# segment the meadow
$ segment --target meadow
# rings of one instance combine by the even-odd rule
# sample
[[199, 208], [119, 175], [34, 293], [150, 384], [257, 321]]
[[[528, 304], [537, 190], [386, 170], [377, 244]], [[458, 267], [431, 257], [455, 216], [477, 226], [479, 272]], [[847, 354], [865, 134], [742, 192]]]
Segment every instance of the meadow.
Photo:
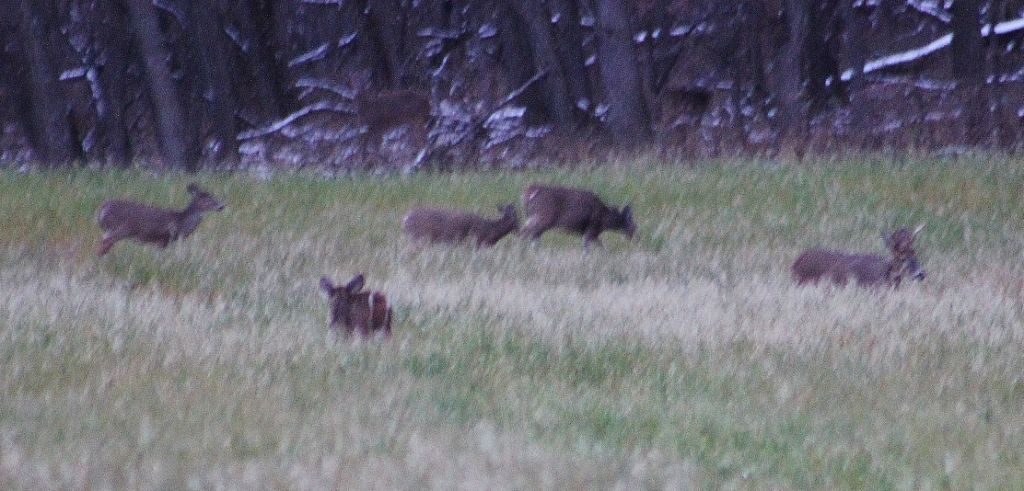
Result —
[[[157, 175], [141, 172], [0, 173], [0, 489], [104, 488], [153, 489], [355, 488], [572, 489], [702, 488], [899, 489], [1020, 487], [1024, 475], [1024, 162], [1000, 157], [900, 160], [868, 157], [801, 164], [721, 161], [668, 165], [639, 158], [535, 171], [322, 179], [310, 173], [258, 179], [244, 174]], [[513, 236], [491, 249], [412, 246], [399, 230], [401, 216], [414, 204], [468, 209], [492, 216], [532, 181], [590, 187], [615, 206], [633, 202], [639, 230], [635, 242], [607, 233], [604, 248], [584, 255], [579, 237], [549, 232], [537, 248]], [[817, 245], [884, 254], [881, 230], [926, 223], [916, 248], [928, 275], [924, 282], [905, 282], [899, 290], [794, 286], [788, 267], [802, 249]], [[209, 215], [193, 236], [164, 250], [123, 242], [99, 260], [95, 207], [117, 196], [178, 208], [188, 201], [184, 186], [194, 178], [227, 204], [226, 211]], [[394, 337], [386, 342], [347, 340], [328, 332], [328, 304], [317, 288], [321, 274], [345, 282], [361, 271], [369, 288], [384, 290], [395, 307]]]

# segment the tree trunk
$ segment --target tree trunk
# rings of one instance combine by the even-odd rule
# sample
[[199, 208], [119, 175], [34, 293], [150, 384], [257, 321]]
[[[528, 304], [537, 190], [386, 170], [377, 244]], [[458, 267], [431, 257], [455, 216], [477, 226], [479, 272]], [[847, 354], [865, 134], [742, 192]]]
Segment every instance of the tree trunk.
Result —
[[43, 21], [34, 9], [34, 0], [15, 0], [8, 3], [8, 12], [16, 12], [21, 20], [17, 22], [20, 41], [26, 52], [22, 61], [26, 64], [28, 76], [24, 82], [30, 99], [28, 119], [33, 146], [45, 165], [54, 166], [67, 164], [80, 155], [80, 148], [75, 140], [68, 114], [68, 108], [63, 90], [56, 77], [51, 54], [47, 48], [47, 30], [43, 26]]
[[405, 87], [407, 83], [405, 57], [405, 9], [397, 2], [393, 0], [375, 0], [370, 2], [368, 27], [372, 28], [383, 64], [386, 68], [385, 75], [388, 87], [393, 89]]
[[870, 20], [865, 6], [855, 6], [856, 0], [840, 0], [841, 14], [844, 20], [846, 57], [853, 75], [847, 83], [850, 93], [859, 90], [864, 86], [864, 68], [867, 57], [866, 39], [870, 26]]
[[[1005, 141], [1004, 136], [1007, 132], [1004, 128], [1005, 117], [1004, 110], [1005, 103], [1003, 91], [1003, 82], [1001, 78], [1003, 69], [1002, 62], [1002, 45], [993, 31], [989, 39], [988, 52], [986, 58], [988, 66], [986, 71], [993, 82], [987, 85], [989, 131], [992, 143], [998, 147], [1003, 147]], [[993, 29], [996, 24], [1004, 19], [1006, 14], [1006, 0], [990, 0], [988, 9], [989, 15], [989, 24]]]
[[575, 120], [572, 97], [569, 92], [565, 73], [562, 66], [550, 26], [550, 20], [542, 3], [536, 0], [508, 0], [508, 4], [513, 12], [521, 18], [527, 28], [534, 68], [546, 74], [541, 82], [547, 113], [556, 126], [563, 128], [573, 128]]
[[216, 162], [237, 163], [239, 157], [236, 142], [237, 129], [234, 117], [237, 104], [231, 82], [230, 70], [232, 65], [226, 36], [223, 32], [220, 21], [219, 3], [212, 0], [190, 0], [190, 23], [193, 27], [191, 36], [195, 61], [201, 74], [200, 95], [196, 103], [202, 105], [207, 118], [195, 118], [196, 134], [201, 135], [204, 119], [210, 123], [217, 142], [212, 158]]
[[126, 20], [116, 9], [108, 5], [100, 12], [103, 17], [97, 33], [99, 49], [103, 53], [95, 68], [98, 72], [99, 84], [102, 88], [100, 100], [96, 101], [97, 127], [103, 160], [111, 164], [127, 168], [131, 163], [130, 141], [125, 112], [128, 104], [128, 80], [129, 48], [128, 33], [125, 28]]
[[148, 89], [156, 122], [161, 154], [165, 165], [183, 168], [190, 171], [198, 170], [199, 160], [199, 150], [187, 137], [187, 130], [182, 101], [179, 96], [168, 65], [169, 52], [164, 45], [163, 35], [159, 25], [155, 8], [149, 0], [128, 0], [128, 8], [133, 34], [142, 59], [148, 83]]
[[614, 141], [619, 145], [633, 146], [647, 139], [650, 134], [649, 122], [643, 102], [640, 74], [633, 44], [630, 12], [626, 4], [619, 0], [598, 0], [598, 23], [600, 76], [603, 83], [605, 96], [609, 107], [607, 122]]
[[980, 31], [980, 6], [981, 0], [955, 0], [951, 7], [953, 37], [951, 47], [952, 74], [954, 78], [966, 83], [979, 84], [985, 80], [983, 43]]
[[[578, 6], [575, 0], [550, 0], [550, 4], [553, 16], [557, 17], [558, 21], [554, 23], [554, 30], [557, 54], [560, 62], [560, 66], [565, 78], [568, 95], [574, 106], [579, 107], [585, 102], [588, 107], [592, 102], [592, 95], [583, 52], [583, 38], [580, 28], [580, 16]], [[578, 117], [574, 122], [580, 122]], [[574, 115], [580, 114], [574, 111]]]
[[[506, 1], [502, 15], [498, 16], [501, 51], [500, 62], [512, 86], [518, 86], [524, 83], [536, 74], [536, 69], [533, 65], [533, 59], [530, 46], [526, 39], [520, 33], [526, 30], [525, 24], [520, 17], [513, 12], [511, 7]], [[529, 85], [518, 98], [519, 102], [527, 106], [526, 119], [529, 124], [533, 124], [550, 121], [546, 118], [547, 110], [544, 93], [539, 83]]]
[[284, 75], [274, 56], [272, 45], [274, 47], [272, 2], [245, 2], [232, 18], [238, 23], [239, 30], [245, 41], [245, 46], [242, 51], [251, 73], [251, 80], [260, 105], [260, 117], [267, 120], [278, 118], [288, 109], [289, 104], [286, 97], [283, 83]]
[[806, 39], [809, 33], [809, 24], [811, 4], [813, 0], [786, 0], [786, 15], [788, 31], [788, 39], [776, 61], [776, 67], [772, 77], [773, 85], [772, 96], [775, 101], [779, 131], [779, 145], [792, 145], [798, 156], [802, 155], [805, 135], [803, 124], [806, 118], [804, 80], [802, 69], [805, 56]]

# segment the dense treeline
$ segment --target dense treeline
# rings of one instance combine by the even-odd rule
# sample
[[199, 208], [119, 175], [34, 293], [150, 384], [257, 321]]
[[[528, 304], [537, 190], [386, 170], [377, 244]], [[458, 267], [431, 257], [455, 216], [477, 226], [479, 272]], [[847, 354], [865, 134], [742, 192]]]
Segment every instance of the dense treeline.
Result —
[[[137, 161], [192, 170], [206, 164], [231, 165], [255, 159], [283, 164], [388, 165], [395, 161], [452, 165], [578, 148], [580, 143], [627, 147], [651, 144], [693, 153], [815, 151], [842, 148], [935, 148], [959, 145], [1017, 147], [1024, 110], [1021, 87], [1024, 2], [1013, 0], [759, 0], [736, 2], [681, 0], [220, 0], [0, 0], [7, 14], [0, 21], [0, 121], [0, 162], [35, 161], [50, 165], [92, 161], [121, 166]], [[429, 118], [430, 134], [423, 132], [399, 127]], [[426, 150], [402, 154], [395, 141]]]

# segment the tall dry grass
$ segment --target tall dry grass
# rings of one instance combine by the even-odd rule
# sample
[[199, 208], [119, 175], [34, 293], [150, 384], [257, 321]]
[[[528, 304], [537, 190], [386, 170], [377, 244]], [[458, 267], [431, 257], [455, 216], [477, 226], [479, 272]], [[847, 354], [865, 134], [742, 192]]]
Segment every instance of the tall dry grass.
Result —
[[[696, 166], [661, 166], [625, 161], [588, 169], [332, 180], [299, 175], [261, 181], [230, 175], [198, 176], [229, 208], [208, 217], [193, 237], [164, 251], [122, 242], [103, 260], [94, 258], [99, 236], [92, 214], [102, 199], [118, 196], [181, 206], [188, 176], [152, 176], [139, 173], [4, 174], [0, 182], [0, 445], [0, 487], [32, 489], [56, 487], [119, 488], [392, 488], [737, 487], [836, 488], [1009, 487], [1023, 478], [1024, 270], [1024, 170], [1018, 161], [891, 162], [879, 159], [803, 166], [724, 161]], [[633, 201], [641, 232], [634, 244], [609, 235], [606, 250], [584, 255], [579, 238], [548, 233], [537, 250], [513, 237], [493, 249], [414, 247], [400, 235], [399, 218], [413, 204], [489, 211], [535, 180], [591, 187], [615, 204]], [[929, 278], [896, 291], [794, 287], [787, 268], [802, 248], [821, 245], [882, 253], [880, 228], [926, 222], [917, 247]], [[386, 291], [396, 307], [394, 339], [386, 343], [345, 341], [327, 332], [328, 309], [316, 286], [322, 274], [344, 281], [357, 272], [366, 272], [369, 286]]]

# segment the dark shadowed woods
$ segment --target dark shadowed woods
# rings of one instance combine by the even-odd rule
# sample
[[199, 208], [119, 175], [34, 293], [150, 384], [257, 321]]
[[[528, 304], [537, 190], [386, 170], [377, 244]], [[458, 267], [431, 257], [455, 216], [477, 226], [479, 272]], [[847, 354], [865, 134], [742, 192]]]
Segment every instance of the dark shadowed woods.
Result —
[[739, 2], [704, 0], [418, 0], [0, 0], [6, 14], [0, 20], [0, 164], [36, 162], [48, 167], [92, 163], [186, 169], [263, 165], [291, 168], [313, 165], [340, 169], [411, 170], [423, 167], [454, 169], [482, 165], [517, 166], [534, 160], [567, 159], [608, 149], [662, 149], [689, 156], [802, 154], [843, 151], [1018, 149], [1024, 118], [1024, 0], [755, 0]]

